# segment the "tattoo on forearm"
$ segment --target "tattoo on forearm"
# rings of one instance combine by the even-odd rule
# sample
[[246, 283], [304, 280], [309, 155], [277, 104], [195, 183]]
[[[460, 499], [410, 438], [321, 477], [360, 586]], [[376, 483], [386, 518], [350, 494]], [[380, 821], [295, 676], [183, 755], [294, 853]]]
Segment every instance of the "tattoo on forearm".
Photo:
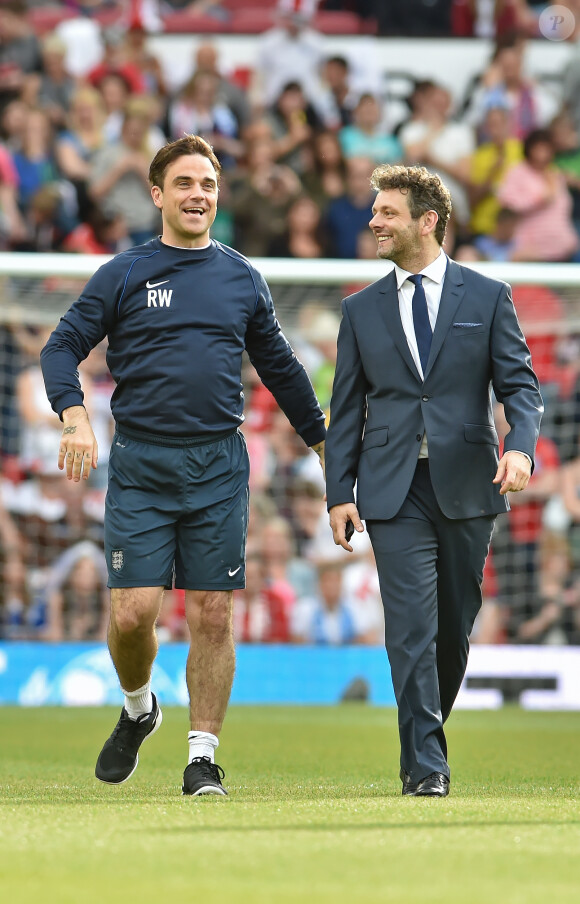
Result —
[[75, 426], [68, 426], [63, 429], [63, 434], [74, 434], [76, 431], [77, 427]]

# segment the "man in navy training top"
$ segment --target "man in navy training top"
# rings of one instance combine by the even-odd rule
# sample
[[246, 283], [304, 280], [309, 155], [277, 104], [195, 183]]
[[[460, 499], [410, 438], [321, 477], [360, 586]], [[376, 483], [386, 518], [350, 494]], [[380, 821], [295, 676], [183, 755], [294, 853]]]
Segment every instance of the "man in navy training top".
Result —
[[97, 465], [97, 444], [84, 406], [77, 366], [106, 335], [108, 365], [116, 383], [111, 403], [116, 428], [111, 451], [105, 518], [105, 547], [112, 595], [108, 645], [126, 699], [118, 724], [99, 755], [95, 777], [112, 785], [126, 781], [136, 769], [140, 744], [160, 726], [162, 714], [151, 688], [151, 672], [157, 649], [155, 626], [165, 589], [174, 585], [186, 590], [186, 616], [192, 640], [185, 671], [190, 701], [189, 761], [183, 777], [183, 794], [227, 794], [221, 783], [224, 773], [213, 759], [231, 690], [235, 660], [232, 627], [233, 590], [244, 586], [248, 501], [248, 454], [239, 426], [243, 421], [242, 353], [247, 350], [253, 365], [304, 442], [315, 450], [324, 464], [325, 420], [306, 373], [280, 329], [267, 284], [259, 272], [239, 253], [209, 238], [215, 217], [221, 168], [209, 144], [197, 136], [186, 136], [161, 148], [149, 166], [152, 201], [162, 214], [162, 236], [118, 255], [98, 270], [53, 332], [41, 355], [48, 398], [64, 425], [57, 463], [70, 481], [84, 480]]

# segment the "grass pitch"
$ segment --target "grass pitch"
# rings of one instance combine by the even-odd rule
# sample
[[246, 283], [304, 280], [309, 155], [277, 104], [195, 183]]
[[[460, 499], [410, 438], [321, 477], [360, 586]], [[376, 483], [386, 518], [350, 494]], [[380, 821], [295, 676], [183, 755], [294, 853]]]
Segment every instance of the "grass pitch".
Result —
[[580, 898], [580, 713], [532, 713], [509, 708], [496, 712], [454, 712], [448, 730], [452, 777], [451, 796], [445, 800], [401, 798], [398, 777], [398, 744], [395, 711], [350, 704], [332, 708], [232, 707], [226, 720], [218, 760], [224, 766], [229, 798], [182, 798], [179, 788], [187, 751], [185, 710], [165, 706], [162, 729], [142, 746], [139, 768], [129, 783], [116, 787], [102, 785], [92, 777], [96, 755], [118, 718], [117, 709], [0, 709], [0, 896], [6, 904], [165, 904], [190, 901], [223, 904], [372, 904], [379, 901], [406, 904], [563, 904]]

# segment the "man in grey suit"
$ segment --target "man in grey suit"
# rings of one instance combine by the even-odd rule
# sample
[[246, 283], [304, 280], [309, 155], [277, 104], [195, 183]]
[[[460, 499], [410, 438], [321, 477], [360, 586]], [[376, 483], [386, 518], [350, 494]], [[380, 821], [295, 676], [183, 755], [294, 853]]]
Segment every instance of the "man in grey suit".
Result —
[[[530, 478], [543, 407], [538, 384], [507, 285], [449, 260], [441, 248], [451, 210], [450, 194], [439, 177], [424, 168], [382, 165], [375, 169], [370, 183], [377, 192], [370, 226], [377, 238], [379, 258], [393, 261], [395, 268], [379, 281], [344, 300], [326, 446], [327, 500], [335, 543], [352, 552], [348, 529], [364, 530], [364, 518], [376, 559], [385, 615], [386, 644], [398, 708], [403, 795], [446, 797], [450, 776], [444, 727], [465, 674], [471, 629], [481, 605], [482, 574], [496, 514], [508, 510], [507, 493], [524, 490]], [[510, 428], [500, 461], [492, 411], [491, 390], [504, 405]]]

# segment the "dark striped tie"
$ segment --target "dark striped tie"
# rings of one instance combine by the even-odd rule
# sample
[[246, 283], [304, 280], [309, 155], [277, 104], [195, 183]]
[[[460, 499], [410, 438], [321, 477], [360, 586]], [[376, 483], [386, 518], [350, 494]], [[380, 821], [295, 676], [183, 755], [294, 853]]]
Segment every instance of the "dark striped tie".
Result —
[[417, 274], [407, 277], [415, 286], [412, 302], [412, 310], [415, 333], [423, 374], [425, 375], [432, 339], [432, 331], [429, 319], [426, 296], [422, 283], [423, 274]]

